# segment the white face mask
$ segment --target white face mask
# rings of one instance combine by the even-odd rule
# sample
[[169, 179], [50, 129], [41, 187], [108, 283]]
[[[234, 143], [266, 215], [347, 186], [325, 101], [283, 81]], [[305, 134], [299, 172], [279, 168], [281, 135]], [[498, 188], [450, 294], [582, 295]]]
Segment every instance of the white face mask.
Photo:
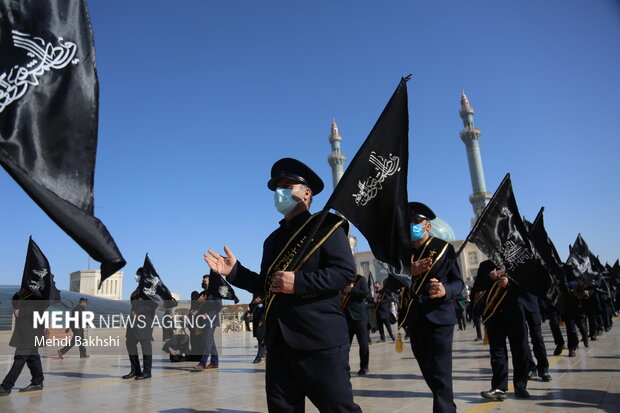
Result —
[[275, 206], [278, 211], [285, 216], [295, 209], [298, 202], [292, 198], [292, 189], [277, 188], [274, 192], [274, 196]]

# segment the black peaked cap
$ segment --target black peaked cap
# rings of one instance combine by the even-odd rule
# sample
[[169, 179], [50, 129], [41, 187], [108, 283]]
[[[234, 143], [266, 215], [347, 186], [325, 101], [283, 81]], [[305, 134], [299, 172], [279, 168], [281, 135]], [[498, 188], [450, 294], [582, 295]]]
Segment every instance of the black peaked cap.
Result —
[[271, 170], [271, 178], [268, 182], [267, 185], [270, 190], [274, 191], [279, 180], [287, 178], [297, 181], [309, 187], [315, 196], [322, 191], [324, 187], [324, 183], [321, 179], [313, 170], [303, 163], [293, 158], [284, 158], [275, 162]]
[[416, 215], [421, 216], [428, 219], [428, 220], [432, 220], [436, 218], [435, 214], [429, 207], [422, 203], [418, 202], [411, 202], [408, 204], [408, 208], [409, 220], [413, 219]]

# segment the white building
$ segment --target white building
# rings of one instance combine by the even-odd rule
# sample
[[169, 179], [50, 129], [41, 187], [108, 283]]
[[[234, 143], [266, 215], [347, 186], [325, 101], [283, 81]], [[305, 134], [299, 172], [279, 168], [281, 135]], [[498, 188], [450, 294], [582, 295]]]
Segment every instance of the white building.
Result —
[[100, 289], [98, 288], [101, 277], [101, 270], [81, 270], [70, 273], [70, 291], [82, 294], [99, 297], [112, 300], [122, 300], [122, 289], [123, 271], [118, 271], [104, 281]]

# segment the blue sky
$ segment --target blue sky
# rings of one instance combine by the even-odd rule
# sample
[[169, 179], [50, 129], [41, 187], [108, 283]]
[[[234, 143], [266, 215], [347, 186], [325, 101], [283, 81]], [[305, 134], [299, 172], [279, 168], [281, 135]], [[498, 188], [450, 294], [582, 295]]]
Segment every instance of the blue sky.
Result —
[[[493, 192], [507, 171], [511, 173], [520, 212], [531, 219], [545, 205], [545, 224], [563, 259], [579, 232], [603, 262], [618, 258], [620, 129], [617, 122], [620, 93], [620, 3], [610, 0], [591, 2], [566, 0], [526, 1], [295, 1], [136, 0], [130, 2], [91, 0], [89, 6], [94, 31], [101, 92], [99, 143], [95, 183], [95, 213], [109, 229], [126, 259], [124, 297], [134, 288], [133, 275], [147, 252], [169, 288], [187, 298], [207, 269], [201, 254], [228, 244], [243, 264], [258, 270], [263, 240], [281, 219], [266, 184], [272, 163], [282, 157], [300, 158], [324, 178], [327, 190], [315, 198], [314, 210], [321, 209], [332, 190], [328, 138], [332, 117], [336, 119], [343, 139], [342, 148], [349, 161], [362, 143], [403, 75], [414, 74], [409, 87], [410, 130], [409, 199], [425, 202], [453, 227], [460, 240], [467, 235], [473, 213], [468, 198], [471, 188], [464, 146], [458, 135], [463, 126], [458, 114], [462, 88], [476, 111], [475, 123], [482, 131], [480, 143], [488, 191]], [[68, 288], [69, 272], [88, 267], [88, 256], [42, 212], [5, 173], [0, 171], [0, 228], [0, 284], [17, 284], [21, 278], [29, 234], [47, 255], [60, 288]], [[368, 245], [360, 239], [361, 251]]]

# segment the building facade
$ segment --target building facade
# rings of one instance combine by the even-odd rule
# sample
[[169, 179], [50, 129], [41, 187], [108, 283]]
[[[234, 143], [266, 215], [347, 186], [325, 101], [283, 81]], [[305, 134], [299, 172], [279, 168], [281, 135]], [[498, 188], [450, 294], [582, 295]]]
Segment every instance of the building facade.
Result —
[[118, 271], [104, 281], [100, 289], [98, 288], [101, 277], [101, 270], [81, 270], [70, 273], [70, 291], [86, 295], [94, 296], [114, 300], [122, 300], [122, 291], [123, 271]]

